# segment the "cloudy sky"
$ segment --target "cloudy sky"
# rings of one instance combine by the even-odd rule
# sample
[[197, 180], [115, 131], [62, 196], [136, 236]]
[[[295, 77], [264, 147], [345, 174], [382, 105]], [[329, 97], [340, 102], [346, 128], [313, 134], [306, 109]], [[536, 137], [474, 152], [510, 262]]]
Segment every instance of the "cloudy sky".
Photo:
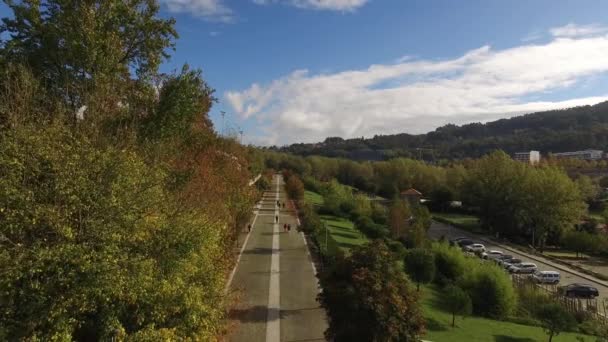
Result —
[[[608, 99], [608, 1], [601, 0], [232, 0], [162, 0], [162, 16], [175, 16], [180, 37], [172, 59], [163, 65], [163, 71], [175, 70], [185, 62], [202, 69], [209, 83], [216, 89], [219, 102], [211, 112], [217, 131], [243, 129], [245, 142], [265, 145], [321, 141], [328, 136], [357, 137], [404, 132], [423, 133], [448, 123], [482, 122], [541, 110], [597, 103]], [[225, 123], [221, 118], [220, 111], [227, 113]]]

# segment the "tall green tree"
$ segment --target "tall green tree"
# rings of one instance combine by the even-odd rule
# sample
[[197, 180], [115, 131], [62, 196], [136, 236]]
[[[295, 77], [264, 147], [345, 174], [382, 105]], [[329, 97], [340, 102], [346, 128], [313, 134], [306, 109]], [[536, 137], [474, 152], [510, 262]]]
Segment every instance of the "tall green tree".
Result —
[[433, 254], [430, 250], [420, 248], [416, 248], [408, 251], [405, 257], [404, 267], [406, 272], [409, 276], [417, 285], [417, 290], [419, 291], [421, 283], [425, 284], [431, 282], [435, 274], [435, 262]]
[[159, 5], [156, 0], [98, 0], [76, 1], [52, 0], [3, 0], [12, 11], [13, 16], [3, 18], [0, 27], [0, 33], [8, 35], [8, 39], [0, 45], [0, 53], [8, 63], [26, 64], [52, 95], [74, 110], [82, 105], [91, 105], [90, 101], [93, 94], [122, 92], [130, 88], [135, 81], [132, 75], [137, 75], [137, 79], [144, 80], [155, 75], [160, 64], [168, 56], [167, 49], [175, 46], [173, 41], [177, 36], [173, 20], [158, 17]]
[[202, 73], [199, 69], [191, 70], [188, 65], [184, 65], [180, 73], [163, 77], [162, 85], [160, 90], [158, 103], [153, 113], [146, 118], [143, 124], [142, 136], [157, 139], [171, 137], [178, 137], [182, 139], [188, 137], [193, 129], [203, 130], [208, 132], [212, 131], [212, 124], [208, 116], [209, 109], [216, 100], [213, 95], [214, 90], [210, 88], [202, 77]]
[[543, 304], [537, 311], [536, 314], [544, 329], [549, 337], [548, 341], [552, 342], [552, 338], [563, 331], [568, 331], [576, 326], [576, 319], [558, 303]]
[[472, 303], [471, 299], [467, 293], [462, 289], [454, 285], [448, 285], [443, 291], [442, 303], [448, 312], [452, 314], [452, 327], [456, 326], [455, 325], [455, 321], [456, 315], [460, 315], [464, 316], [472, 314]]
[[395, 198], [389, 210], [389, 223], [391, 234], [394, 239], [398, 239], [403, 237], [406, 235], [409, 225], [409, 221], [411, 217], [411, 212], [409, 206], [406, 201], [402, 200], [398, 198]]
[[418, 341], [424, 325], [416, 293], [411, 287], [407, 278], [395, 261], [389, 248], [380, 239], [353, 250], [351, 256], [338, 259], [333, 267], [325, 272], [322, 277], [324, 288], [319, 296], [322, 304], [327, 310], [329, 318], [329, 328], [326, 332], [326, 338], [335, 341]]

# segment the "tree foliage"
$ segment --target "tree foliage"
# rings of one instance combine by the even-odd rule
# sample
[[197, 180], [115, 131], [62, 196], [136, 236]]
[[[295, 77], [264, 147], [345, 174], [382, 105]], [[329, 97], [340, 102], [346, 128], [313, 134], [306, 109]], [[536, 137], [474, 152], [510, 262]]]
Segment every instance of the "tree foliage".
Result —
[[109, 147], [100, 150], [84, 137], [75, 135], [59, 127], [51, 129], [23, 129], [5, 133], [0, 139], [0, 218], [2, 222], [0, 266], [5, 271], [0, 278], [1, 300], [3, 307], [0, 316], [6, 339], [62, 339], [91, 340], [108, 339], [116, 333], [133, 336], [155, 334], [165, 330], [177, 337], [211, 337], [217, 334], [222, 316], [224, 275], [228, 264], [223, 263], [225, 230], [221, 220], [177, 201], [165, 187], [168, 180], [167, 170], [149, 165], [135, 153]]
[[541, 306], [537, 311], [537, 317], [541, 323], [544, 329], [549, 336], [549, 342], [551, 342], [553, 337], [564, 331], [568, 331], [576, 326], [576, 321], [573, 316], [560, 305], [556, 303], [549, 303]]
[[406, 272], [409, 276], [417, 285], [417, 289], [418, 291], [421, 283], [425, 284], [431, 282], [435, 274], [435, 262], [433, 254], [430, 250], [420, 248], [416, 248], [408, 251], [405, 257], [404, 267]]
[[396, 264], [389, 249], [383, 242], [377, 240], [353, 250], [351, 256], [338, 259], [333, 267], [324, 274], [322, 278], [324, 289], [319, 296], [322, 304], [327, 310], [329, 318], [329, 328], [326, 333], [328, 339], [336, 341], [351, 341], [355, 340], [374, 341], [417, 341], [423, 330], [423, 322], [416, 293], [411, 287], [404, 273]]
[[472, 314], [472, 304], [471, 299], [467, 293], [462, 289], [454, 285], [449, 285], [442, 291], [443, 293], [442, 303], [445, 308], [448, 312], [452, 314], [452, 327], [456, 326], [455, 325], [455, 321], [456, 315], [460, 315], [464, 316]]
[[173, 19], [163, 19], [158, 17], [159, 6], [156, 0], [131, 0], [127, 1], [113, 0], [72, 2], [57, 0], [24, 0], [20, 1], [4, 0], [15, 16], [3, 18], [0, 32], [10, 36], [0, 47], [7, 62], [28, 65], [35, 75], [54, 97], [74, 109], [89, 102], [91, 95], [99, 92], [112, 93], [129, 88], [133, 72], [142, 80], [155, 75], [159, 65], [168, 55], [165, 49], [173, 47], [173, 39], [177, 36]]

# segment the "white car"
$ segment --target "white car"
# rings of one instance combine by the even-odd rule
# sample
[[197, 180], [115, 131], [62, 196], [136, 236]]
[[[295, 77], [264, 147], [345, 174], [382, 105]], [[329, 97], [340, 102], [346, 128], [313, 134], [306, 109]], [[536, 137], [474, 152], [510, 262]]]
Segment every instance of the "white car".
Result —
[[490, 250], [486, 252], [483, 252], [482, 254], [482, 258], [485, 259], [493, 259], [497, 257], [502, 256], [504, 253], [502, 251], [494, 250]]
[[540, 284], [558, 284], [560, 280], [560, 273], [555, 271], [537, 271], [532, 276], [534, 280], [535, 281]]
[[537, 265], [533, 263], [528, 262], [524, 262], [518, 265], [513, 265], [508, 268], [508, 269], [510, 273], [521, 274], [532, 274], [536, 272], [537, 270]]
[[502, 262], [500, 265], [506, 269], [507, 269], [512, 266], [518, 266], [523, 262], [521, 259], [513, 258]]
[[485, 252], [485, 247], [483, 244], [475, 243], [470, 245], [469, 245], [464, 248], [466, 250], [464, 251], [476, 253], [477, 252]]

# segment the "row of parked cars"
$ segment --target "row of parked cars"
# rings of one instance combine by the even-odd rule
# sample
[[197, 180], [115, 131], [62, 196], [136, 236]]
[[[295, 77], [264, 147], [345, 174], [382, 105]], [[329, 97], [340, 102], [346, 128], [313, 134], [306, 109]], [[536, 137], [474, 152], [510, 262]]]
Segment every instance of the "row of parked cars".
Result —
[[[530, 275], [535, 282], [541, 284], [550, 284], [557, 285], [561, 279], [560, 273], [556, 271], [543, 271], [539, 270], [536, 264], [531, 262], [527, 262], [508, 254], [506, 254], [499, 250], [486, 250], [486, 247], [482, 244], [465, 237], [450, 240], [450, 244], [460, 247], [466, 253], [475, 254], [483, 259], [493, 261], [511, 274], [525, 274]], [[569, 297], [586, 298], [596, 298], [599, 294], [598, 289], [590, 285], [574, 283], [557, 288], [564, 295]]]

